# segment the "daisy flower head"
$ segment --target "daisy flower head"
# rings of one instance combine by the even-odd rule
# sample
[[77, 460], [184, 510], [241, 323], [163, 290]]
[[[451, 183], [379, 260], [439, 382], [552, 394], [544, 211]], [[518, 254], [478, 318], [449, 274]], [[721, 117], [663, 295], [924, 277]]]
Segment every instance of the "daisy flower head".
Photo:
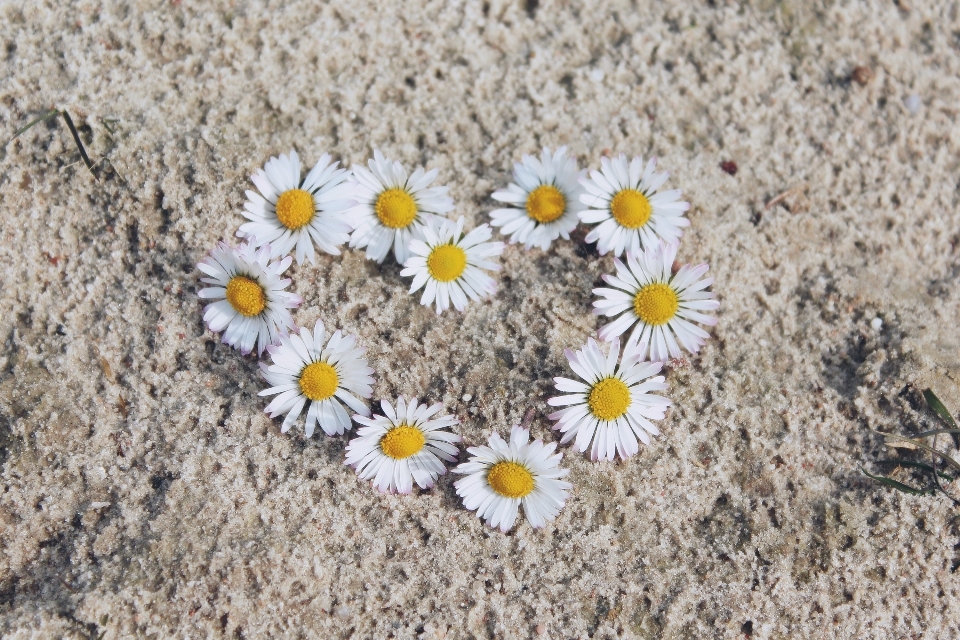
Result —
[[312, 437], [317, 423], [330, 436], [342, 434], [351, 428], [350, 418], [342, 404], [346, 404], [353, 412], [369, 417], [370, 411], [360, 398], [368, 398], [372, 395], [373, 371], [362, 356], [367, 349], [357, 346], [355, 336], [336, 331], [327, 339], [323, 322], [318, 320], [312, 334], [307, 328], [301, 328], [298, 333], [281, 336], [279, 344], [267, 348], [274, 364], [261, 364], [262, 376], [273, 386], [260, 392], [260, 396], [276, 396], [264, 410], [273, 418], [286, 413], [280, 432], [286, 433], [308, 404], [305, 427], [305, 437]]
[[491, 225], [500, 228], [502, 235], [510, 235], [510, 244], [521, 242], [529, 249], [536, 246], [546, 251], [552, 242], [558, 238], [569, 239], [569, 234], [578, 225], [578, 214], [587, 207], [580, 202], [583, 191], [579, 180], [586, 175], [586, 170], [579, 171], [575, 158], [566, 156], [566, 147], [561, 147], [551, 154], [549, 148], [544, 148], [540, 160], [533, 156], [524, 155], [521, 162], [515, 164], [513, 173], [514, 181], [505, 189], [494, 192], [492, 198], [509, 206], [491, 211]]
[[603, 279], [614, 288], [597, 288], [592, 291], [603, 298], [594, 302], [594, 315], [620, 316], [600, 329], [599, 336], [602, 340], [610, 341], [634, 326], [630, 340], [649, 346], [649, 359], [663, 361], [681, 356], [681, 347], [691, 353], [697, 353], [709, 334], [695, 323], [711, 326], [717, 324], [717, 319], [704, 313], [719, 308], [714, 292], [704, 290], [713, 283], [713, 278], [702, 278], [709, 268], [707, 264], [682, 266], [675, 275], [671, 271], [677, 252], [678, 244], [666, 244], [661, 241], [639, 253], [627, 252], [626, 264], [615, 258], [616, 276], [604, 275]]
[[410, 290], [411, 294], [424, 287], [421, 304], [428, 306], [435, 302], [437, 314], [441, 313], [452, 305], [459, 311], [463, 312], [470, 299], [477, 301], [496, 292], [496, 282], [482, 270], [498, 271], [502, 267], [486, 259], [501, 254], [504, 248], [503, 242], [486, 242], [491, 236], [491, 228], [485, 223], [463, 236], [464, 219], [462, 215], [457, 221], [444, 220], [438, 228], [432, 220], [423, 227], [423, 240], [412, 240], [410, 247], [412, 255], [404, 264], [401, 276], [414, 278]]
[[299, 156], [292, 150], [289, 156], [282, 154], [278, 157], [273, 157], [250, 178], [260, 193], [247, 189], [244, 216], [251, 221], [242, 225], [237, 233], [240, 238], [248, 238], [257, 246], [270, 243], [273, 258], [286, 255], [295, 249], [298, 264], [308, 261], [314, 262], [314, 243], [327, 254], [340, 255], [339, 246], [347, 241], [351, 229], [342, 212], [357, 203], [348, 197], [349, 187], [344, 183], [350, 174], [347, 170], [338, 168], [339, 162], [330, 163], [330, 155], [325, 153], [302, 181]]
[[280, 261], [270, 262], [271, 248], [269, 243], [257, 248], [251, 243], [244, 243], [234, 248], [221, 241], [212, 252], [197, 265], [198, 269], [207, 276], [200, 280], [213, 286], [202, 289], [197, 294], [202, 299], [215, 300], [204, 308], [204, 320], [212, 332], [223, 332], [222, 341], [246, 354], [250, 353], [256, 345], [258, 355], [278, 338], [282, 330], [294, 326], [289, 309], [296, 309], [303, 302], [301, 297], [285, 290], [291, 281], [280, 277], [293, 261], [289, 256]]
[[354, 420], [365, 426], [358, 429], [357, 436], [347, 444], [345, 464], [353, 466], [361, 479], [368, 480], [381, 492], [411, 493], [414, 480], [423, 490], [433, 487], [438, 477], [446, 472], [445, 462], [455, 462], [461, 437], [443, 429], [459, 423], [454, 416], [436, 416], [444, 406], [440, 403], [429, 406], [414, 399], [408, 403], [401, 396], [394, 407], [386, 398], [380, 402], [384, 414], [371, 417], [354, 416]]
[[453, 209], [453, 200], [447, 194], [448, 186], [429, 187], [438, 174], [437, 168], [427, 172], [418, 167], [410, 177], [400, 163], [386, 159], [379, 150], [375, 150], [373, 159], [368, 162], [368, 168], [358, 165], [353, 166], [352, 189], [351, 196], [359, 203], [347, 212], [353, 226], [349, 247], [366, 247], [367, 258], [382, 262], [392, 247], [397, 262], [402, 265], [409, 257], [409, 244], [413, 238], [422, 239], [422, 228], [426, 222], [440, 217]]
[[489, 438], [489, 446], [468, 447], [471, 458], [454, 469], [454, 473], [467, 476], [455, 482], [456, 493], [461, 496], [467, 509], [474, 511], [491, 526], [505, 532], [512, 528], [521, 504], [527, 519], [534, 528], [541, 528], [556, 517], [565, 503], [572, 485], [562, 479], [570, 470], [558, 467], [563, 454], [554, 454], [556, 443], [545, 444], [540, 440], [529, 443], [529, 430], [514, 425], [509, 443], [495, 433]]
[[638, 440], [650, 444], [649, 434], [655, 436], [660, 433], [650, 420], [663, 418], [666, 410], [672, 403], [668, 398], [650, 393], [667, 389], [663, 376], [659, 375], [663, 363], [644, 361], [645, 346], [629, 341], [625, 346], [619, 362], [620, 344], [619, 339], [614, 340], [606, 357], [601, 351], [597, 342], [591, 337], [581, 351], [564, 350], [570, 366], [583, 382], [560, 377], [555, 378], [557, 390], [568, 394], [547, 399], [548, 404], [565, 408], [547, 416], [556, 422], [553, 428], [563, 433], [561, 445], [575, 439], [574, 448], [582, 453], [589, 449], [591, 460], [613, 460], [617, 453], [623, 460], [638, 453]]
[[586, 191], [579, 199], [591, 209], [579, 214], [580, 220], [589, 224], [599, 223], [584, 239], [589, 243], [596, 242], [600, 255], [613, 251], [615, 256], [619, 256], [625, 251], [635, 251], [654, 245], [659, 237], [668, 242], [677, 242], [682, 235], [682, 229], [691, 223], [682, 214], [689, 209], [689, 203], [680, 200], [681, 190], [657, 192], [669, 176], [668, 172], [658, 173], [654, 171], [657, 159], [652, 157], [644, 168], [641, 156], [629, 161], [623, 153], [617, 158], [611, 160], [605, 157], [601, 159], [601, 171], [592, 171], [589, 179], [582, 179], [581, 183]]

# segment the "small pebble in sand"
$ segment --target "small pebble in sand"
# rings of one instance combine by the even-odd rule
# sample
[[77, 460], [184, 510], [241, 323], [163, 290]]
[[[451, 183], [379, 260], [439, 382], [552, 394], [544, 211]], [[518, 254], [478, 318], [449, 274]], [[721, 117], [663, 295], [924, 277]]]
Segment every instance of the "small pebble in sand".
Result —
[[876, 331], [880, 331], [882, 327], [883, 323], [882, 319], [878, 317], [874, 317], [871, 322], [871, 327]]
[[903, 101], [904, 105], [911, 114], [915, 114], [921, 109], [922, 105], [922, 100], [918, 94], [914, 93], [907, 97]]
[[602, 82], [605, 77], [605, 72], [600, 69], [594, 69], [590, 71], [589, 76], [594, 82]]
[[345, 605], [341, 605], [336, 607], [333, 612], [336, 617], [343, 619], [350, 617], [351, 611], [349, 607]]
[[465, 402], [470, 402], [473, 398], [472, 394], [467, 393], [469, 394], [464, 394], [461, 399]]
[[862, 86], [866, 85], [873, 79], [874, 75], [873, 71], [868, 67], [861, 65], [854, 68], [851, 73], [851, 79]]

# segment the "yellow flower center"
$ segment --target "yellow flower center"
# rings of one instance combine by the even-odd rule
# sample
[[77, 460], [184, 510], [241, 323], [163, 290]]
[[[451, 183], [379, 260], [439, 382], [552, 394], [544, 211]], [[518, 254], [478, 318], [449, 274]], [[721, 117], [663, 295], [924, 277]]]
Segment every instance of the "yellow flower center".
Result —
[[266, 303], [264, 290], [255, 280], [242, 276], [235, 276], [228, 283], [226, 289], [226, 298], [235, 310], [244, 316], [249, 317], [256, 316], [264, 310]]
[[427, 259], [427, 265], [430, 275], [439, 282], [450, 282], [461, 276], [467, 266], [467, 257], [465, 251], [459, 247], [451, 244], [437, 246], [432, 250]]
[[325, 362], [314, 362], [305, 367], [301, 373], [299, 383], [301, 390], [306, 397], [313, 401], [321, 401], [333, 396], [338, 387], [339, 379], [337, 372], [331, 365]]
[[630, 391], [626, 384], [618, 378], [605, 378], [593, 386], [588, 397], [588, 404], [592, 413], [602, 420], [609, 421], [617, 419], [626, 413], [631, 401]]
[[611, 201], [611, 211], [614, 217], [621, 226], [631, 229], [635, 229], [644, 226], [649, 220], [652, 213], [652, 207], [646, 196], [640, 192], [632, 189], [624, 189], [617, 193]]
[[288, 229], [297, 230], [311, 221], [315, 213], [315, 205], [312, 195], [303, 189], [293, 189], [285, 192], [279, 196], [275, 207], [278, 220]]
[[389, 228], [398, 229], [407, 227], [416, 218], [417, 208], [416, 203], [412, 196], [402, 189], [398, 188], [385, 190], [379, 195], [375, 204], [375, 212], [381, 223]]
[[510, 498], [522, 498], [530, 494], [534, 488], [534, 480], [532, 474], [523, 466], [517, 463], [504, 461], [493, 465], [488, 472], [487, 477], [488, 484], [499, 495]]
[[528, 197], [525, 206], [529, 217], [541, 223], [547, 223], [557, 220], [566, 210], [566, 199], [562, 192], [552, 185], [541, 185], [531, 192]]
[[637, 316], [648, 325], [663, 325], [673, 318], [679, 306], [679, 300], [677, 294], [669, 285], [662, 283], [652, 283], [641, 288], [636, 294], [634, 300], [634, 309]]
[[425, 438], [422, 432], [417, 428], [405, 425], [400, 425], [389, 430], [381, 439], [380, 446], [384, 454], [394, 459], [404, 459], [421, 451], [425, 444]]

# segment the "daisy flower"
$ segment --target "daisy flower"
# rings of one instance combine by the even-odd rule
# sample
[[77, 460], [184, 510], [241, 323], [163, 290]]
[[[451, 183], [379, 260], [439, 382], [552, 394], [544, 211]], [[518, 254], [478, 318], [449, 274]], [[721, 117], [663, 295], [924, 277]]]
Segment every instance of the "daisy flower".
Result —
[[350, 173], [344, 169], [338, 169], [339, 162], [330, 163], [331, 157], [325, 153], [302, 181], [300, 162], [297, 152], [291, 151], [289, 156], [273, 157], [250, 178], [261, 193], [248, 190], [243, 214], [250, 222], [243, 224], [237, 233], [240, 238], [248, 238], [256, 247], [270, 242], [273, 257], [283, 256], [295, 249], [298, 265], [307, 260], [314, 263], [314, 243], [329, 254], [340, 255], [337, 245], [347, 242], [351, 228], [342, 213], [357, 202], [348, 198], [349, 188], [344, 183]]
[[490, 227], [484, 224], [463, 236], [464, 216], [455, 221], [444, 220], [438, 229], [432, 220], [422, 229], [424, 240], [413, 240], [409, 248], [413, 256], [406, 261], [400, 275], [413, 278], [410, 290], [411, 294], [425, 286], [420, 303], [429, 307], [435, 300], [437, 313], [441, 313], [452, 304], [459, 311], [463, 311], [469, 301], [468, 297], [477, 301], [496, 292], [496, 282], [480, 269], [499, 271], [501, 266], [485, 259], [500, 255], [504, 248], [503, 242], [484, 242], [491, 237]]
[[433, 214], [445, 214], [453, 209], [453, 199], [446, 195], [449, 188], [445, 186], [428, 188], [438, 174], [437, 168], [427, 172], [418, 167], [408, 179], [406, 171], [399, 162], [392, 162], [375, 149], [374, 158], [368, 162], [369, 170], [361, 165], [354, 165], [351, 183], [351, 196], [359, 203], [346, 213], [352, 217], [353, 231], [350, 238], [350, 247], [366, 247], [367, 258], [382, 262], [392, 246], [396, 260], [401, 266], [409, 257], [409, 244], [413, 238], [422, 239], [422, 226], [431, 219], [443, 219]]
[[612, 161], [605, 157], [601, 159], [601, 171], [592, 171], [589, 179], [580, 179], [587, 193], [580, 196], [581, 202], [592, 209], [579, 214], [580, 220], [587, 224], [600, 223], [584, 239], [589, 243], [596, 242], [600, 255], [613, 251], [618, 257], [626, 250], [635, 252], [653, 245], [659, 237], [668, 242], [677, 242], [682, 234], [682, 229], [691, 223], [682, 214], [689, 209], [689, 203], [680, 200], [680, 189], [656, 193], [670, 175], [666, 172], [658, 173], [654, 171], [657, 159], [652, 157], [644, 169], [642, 157], [636, 157], [629, 162], [623, 153]]
[[578, 225], [578, 214], [586, 208], [580, 201], [583, 190], [578, 180], [586, 176], [586, 170], [579, 171], [575, 159], [566, 155], [566, 147], [562, 147], [552, 154], [548, 148], [544, 148], [541, 159], [524, 154], [521, 162], [514, 165], [513, 177], [515, 182], [510, 184], [507, 189], [495, 191], [492, 195], [493, 199], [511, 205], [491, 212], [491, 225], [501, 228], [502, 235], [510, 235], [510, 243], [523, 242], [527, 249], [538, 247], [546, 251], [552, 242], [558, 238], [569, 239], [569, 234]]
[[302, 327], [297, 334], [281, 336], [280, 343], [267, 348], [274, 364], [268, 366], [261, 363], [262, 376], [273, 386], [260, 392], [260, 396], [276, 396], [264, 410], [273, 418], [286, 413], [280, 432], [286, 433], [309, 402], [306, 418], [305, 435], [311, 438], [317, 423], [330, 436], [342, 434], [351, 428], [351, 421], [341, 402], [358, 414], [369, 417], [370, 411], [358, 397], [368, 398], [372, 395], [373, 371], [362, 356], [367, 349], [356, 346], [356, 336], [343, 334], [338, 330], [326, 340], [324, 324], [318, 320], [312, 335], [308, 329]]
[[563, 454], [554, 454], [556, 443], [545, 445], [540, 439], [529, 444], [529, 430], [514, 425], [509, 444], [497, 434], [490, 435], [489, 446], [468, 447], [471, 458], [454, 469], [454, 473], [467, 476], [455, 482], [457, 494], [461, 496], [467, 509], [477, 511], [477, 516], [485, 519], [490, 526], [506, 532], [513, 527], [521, 503], [527, 519], [534, 528], [540, 528], [555, 518], [565, 503], [572, 485], [561, 479], [570, 472], [558, 466]]
[[644, 362], [645, 345], [627, 342], [618, 366], [617, 360], [620, 353], [620, 339], [613, 340], [608, 355], [604, 356], [595, 340], [591, 337], [581, 351], [564, 350], [572, 370], [585, 382], [559, 377], [555, 378], [557, 390], [570, 394], [547, 399], [550, 405], [568, 407], [547, 416], [556, 422], [553, 428], [563, 433], [561, 445], [576, 438], [574, 446], [581, 453], [590, 449], [590, 460], [613, 460], [616, 453], [623, 459], [635, 455], [639, 450], [638, 439], [647, 445], [651, 441], [648, 434], [656, 436], [660, 433], [650, 420], [663, 418], [667, 407], [672, 404], [669, 399], [649, 393], [668, 389], [663, 376], [659, 375], [662, 362]]
[[276, 340], [282, 330], [294, 326], [289, 309], [295, 309], [303, 302], [301, 297], [285, 290], [291, 281], [280, 277], [293, 261], [289, 256], [279, 261], [270, 263], [271, 248], [267, 243], [258, 249], [248, 242], [234, 248], [221, 241], [210, 255], [197, 264], [198, 269], [209, 277], [202, 277], [201, 281], [215, 286], [202, 289], [197, 294], [202, 299], [216, 300], [204, 308], [204, 320], [212, 332], [223, 332], [222, 341], [239, 350], [245, 355], [251, 352], [256, 343], [258, 356], [270, 344]]
[[371, 418], [354, 415], [354, 420], [365, 426], [358, 429], [358, 436], [348, 443], [345, 463], [354, 467], [360, 478], [371, 481], [382, 492], [411, 493], [413, 480], [423, 489], [432, 488], [438, 477], [447, 471], [443, 461], [451, 462], [456, 460], [458, 449], [455, 444], [462, 438], [458, 435], [442, 430], [459, 422], [454, 416], [442, 416], [432, 419], [444, 406], [440, 403], [432, 405], [419, 404], [415, 398], [407, 404], [404, 398], [399, 397], [395, 408], [385, 399], [380, 402], [384, 415], [375, 415]]
[[627, 252], [627, 265], [615, 258], [616, 276], [604, 275], [603, 279], [614, 288], [597, 288], [592, 291], [603, 298], [594, 302], [594, 315], [620, 316], [600, 329], [599, 338], [609, 341], [635, 326], [629, 340], [649, 344], [650, 360], [664, 360], [681, 357], [681, 346], [692, 354], [697, 352], [709, 334], [693, 322], [714, 326], [718, 320], [702, 312], [718, 309], [719, 305], [714, 293], [704, 290], [713, 283], [713, 278], [701, 278], [710, 268], [707, 264], [682, 266], [676, 274], [672, 274], [672, 267], [678, 248], [677, 244], [665, 244], [661, 241], [639, 253]]

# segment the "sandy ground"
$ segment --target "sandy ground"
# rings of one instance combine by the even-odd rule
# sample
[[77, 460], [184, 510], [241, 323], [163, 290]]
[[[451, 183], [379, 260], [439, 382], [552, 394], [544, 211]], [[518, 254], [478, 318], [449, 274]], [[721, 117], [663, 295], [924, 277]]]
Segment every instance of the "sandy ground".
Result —
[[[5, 637], [626, 638], [960, 638], [960, 528], [948, 500], [895, 493], [863, 477], [856, 465], [888, 455], [874, 429], [910, 432], [935, 425], [919, 394], [928, 385], [959, 410], [960, 130], [960, 6], [955, 0], [893, 1], [432, 2], [213, 4], [155, 1], [128, 7], [106, 3], [3, 3], [0, 12], [3, 138], [52, 106], [69, 109], [98, 168], [98, 183], [84, 168], [63, 122], [42, 123], [0, 151], [0, 204], [2, 208], [0, 349], [0, 631]], [[519, 155], [562, 144], [594, 168], [603, 153], [656, 154], [693, 205], [680, 259], [709, 262], [722, 304], [717, 329], [700, 355], [671, 365], [667, 375], [674, 404], [655, 443], [627, 462], [594, 464], [566, 448], [574, 494], [556, 522], [537, 532], [524, 521], [508, 536], [491, 530], [460, 505], [448, 475], [434, 491], [382, 497], [342, 464], [346, 439], [286, 434], [264, 414], [256, 362], [222, 345], [202, 324], [195, 265], [218, 239], [234, 236], [249, 175], [269, 157], [295, 147], [309, 163], [326, 151], [348, 163], [366, 161], [375, 146], [409, 164], [437, 167], [470, 225], [484, 222]], [[359, 335], [377, 372], [376, 397], [401, 393], [444, 402], [471, 446], [507, 429], [534, 407], [533, 435], [556, 441], [544, 416], [554, 376], [568, 372], [562, 349], [581, 345], [603, 322], [590, 315], [591, 290], [612, 267], [578, 234], [545, 252], [508, 247], [496, 299], [438, 318], [409, 294], [394, 262], [378, 267], [355, 250], [291, 271], [304, 302], [294, 317], [303, 326], [317, 319]]]

